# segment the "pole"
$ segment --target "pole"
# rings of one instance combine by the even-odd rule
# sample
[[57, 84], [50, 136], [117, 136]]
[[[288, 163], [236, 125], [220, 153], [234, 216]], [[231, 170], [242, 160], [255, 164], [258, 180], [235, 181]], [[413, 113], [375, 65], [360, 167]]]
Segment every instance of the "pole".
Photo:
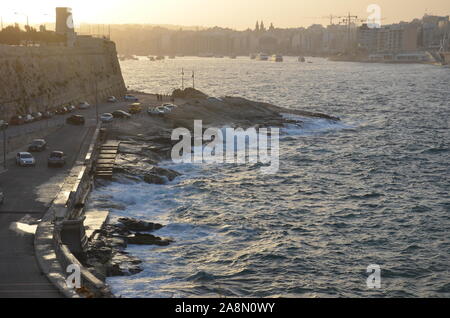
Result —
[[5, 171], [6, 169], [6, 126], [4, 126], [3, 128], [2, 126], [3, 134], [3, 164]]
[[95, 95], [96, 111], [96, 122], [98, 125], [99, 120], [98, 109], [98, 90], [97, 77], [96, 75], [95, 82]]
[[182, 67], [182, 74], [181, 72], [182, 78], [182, 90], [184, 90], [184, 70]]
[[195, 88], [195, 74], [193, 70], [192, 75], [192, 79], [193, 85], [192, 83], [194, 90]]

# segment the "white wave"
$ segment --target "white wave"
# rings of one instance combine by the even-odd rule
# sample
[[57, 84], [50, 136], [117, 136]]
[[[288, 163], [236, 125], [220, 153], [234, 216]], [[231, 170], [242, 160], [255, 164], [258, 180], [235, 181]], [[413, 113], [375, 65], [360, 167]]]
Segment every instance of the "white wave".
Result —
[[298, 124], [286, 124], [284, 128], [281, 129], [281, 133], [285, 135], [301, 135], [305, 136], [318, 134], [347, 129], [352, 129], [356, 127], [352, 124], [350, 124], [339, 121], [323, 118], [317, 118], [307, 117], [291, 114], [286, 113], [282, 113], [283, 118], [290, 120], [298, 121]]

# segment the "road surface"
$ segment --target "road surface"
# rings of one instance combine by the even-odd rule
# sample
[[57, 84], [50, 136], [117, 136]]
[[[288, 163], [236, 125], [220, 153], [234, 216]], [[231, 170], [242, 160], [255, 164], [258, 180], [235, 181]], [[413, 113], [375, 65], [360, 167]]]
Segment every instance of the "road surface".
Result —
[[[41, 272], [36, 261], [33, 247], [35, 224], [45, 213], [58, 192], [65, 178], [72, 167], [79, 153], [87, 151], [88, 146], [96, 125], [96, 112], [94, 106], [90, 109], [76, 112], [85, 116], [86, 120], [86, 126], [76, 126], [64, 125], [46, 137], [49, 146], [47, 150], [41, 153], [34, 153], [37, 162], [36, 167], [17, 167], [12, 154], [7, 161], [7, 170], [0, 173], [0, 185], [5, 195], [5, 202], [0, 207], [0, 298], [9, 297], [61, 297], [58, 291]], [[47, 158], [51, 150], [65, 151], [67, 158], [67, 165], [63, 168], [47, 168]], [[99, 106], [99, 113], [108, 112], [118, 109], [124, 109], [128, 102], [121, 102], [112, 104], [103, 104]], [[13, 134], [20, 134], [20, 130], [33, 129], [23, 126], [9, 128]], [[48, 123], [53, 126], [57, 121], [61, 122], [66, 116], [56, 116]], [[26, 151], [26, 146], [21, 150]], [[33, 125], [43, 124], [41, 122]]]

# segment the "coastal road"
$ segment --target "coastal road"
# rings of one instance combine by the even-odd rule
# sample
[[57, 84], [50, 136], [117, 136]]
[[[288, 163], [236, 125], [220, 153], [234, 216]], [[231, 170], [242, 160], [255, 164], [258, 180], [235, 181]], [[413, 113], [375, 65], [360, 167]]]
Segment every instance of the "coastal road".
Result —
[[[33, 245], [35, 228], [38, 221], [45, 213], [60, 189], [65, 178], [75, 162], [80, 152], [87, 152], [88, 146], [96, 125], [96, 112], [94, 106], [90, 109], [76, 112], [85, 116], [86, 120], [86, 126], [76, 126], [64, 125], [49, 135], [45, 137], [49, 145], [46, 151], [34, 154], [37, 163], [35, 167], [19, 167], [15, 165], [14, 154], [8, 154], [7, 170], [0, 173], [0, 185], [5, 195], [5, 202], [0, 207], [0, 298], [9, 297], [61, 297], [58, 291], [41, 272], [35, 258]], [[63, 168], [47, 168], [47, 158], [51, 150], [65, 151], [67, 158], [67, 165]], [[119, 102], [119, 103], [99, 105], [99, 113], [108, 112], [118, 109], [124, 109], [128, 102]], [[61, 116], [57, 116], [50, 120], [61, 121]], [[21, 150], [26, 151], [26, 146]], [[20, 130], [20, 126], [14, 129]]]

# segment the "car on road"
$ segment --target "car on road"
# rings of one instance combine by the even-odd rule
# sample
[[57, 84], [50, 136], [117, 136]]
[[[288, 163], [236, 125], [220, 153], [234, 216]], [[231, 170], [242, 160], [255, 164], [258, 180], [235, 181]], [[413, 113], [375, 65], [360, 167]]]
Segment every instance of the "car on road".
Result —
[[49, 156], [48, 159], [48, 167], [56, 167], [54, 166], [63, 167], [66, 163], [66, 157], [63, 151], [52, 151]]
[[47, 142], [43, 139], [36, 139], [29, 145], [28, 150], [30, 152], [40, 152], [46, 150], [47, 146]]
[[112, 122], [114, 118], [114, 116], [110, 113], [105, 113], [100, 116], [100, 120], [105, 123]]
[[125, 95], [124, 99], [127, 101], [136, 101], [136, 103], [139, 99], [136, 97], [132, 95], [128, 94], [126, 95]]
[[141, 112], [142, 110], [142, 105], [139, 103], [133, 103], [128, 106], [129, 113], [132, 114], [136, 114]]
[[68, 109], [64, 106], [60, 106], [62, 107], [57, 108], [55, 112], [58, 115], [62, 115], [68, 113]]
[[118, 101], [116, 97], [114, 96], [110, 96], [109, 98], [108, 96], [107, 102], [112, 103], [116, 103]]
[[46, 111], [42, 113], [42, 119], [49, 119], [53, 117], [54, 115], [54, 113], [50, 111]]
[[162, 107], [168, 109], [170, 111], [171, 111], [179, 106], [170, 103], [166, 103], [162, 105]]
[[165, 113], [158, 107], [149, 107], [147, 111], [147, 113], [151, 116], [157, 116], [162, 115]]
[[79, 109], [83, 110], [86, 109], [90, 108], [90, 104], [88, 102], [84, 101], [84, 102], [79, 103], [78, 108]]
[[35, 120], [33, 116], [30, 114], [28, 114], [24, 116], [24, 119], [25, 123], [30, 123], [34, 121]]
[[8, 128], [9, 124], [5, 121], [4, 120], [0, 120], [0, 130], [2, 130]]
[[9, 122], [10, 125], [21, 125], [25, 123], [25, 121], [23, 117], [19, 115], [18, 115], [11, 117], [11, 118]]
[[4, 203], [4, 193], [2, 189], [0, 187], [0, 205]]
[[113, 112], [112, 113], [113, 117], [116, 118], [124, 118], [126, 119], [131, 118], [131, 114], [128, 113], [122, 110], [117, 110]]
[[20, 152], [16, 154], [16, 164], [23, 167], [26, 166], [33, 166], [33, 168], [36, 164], [36, 162], [33, 156], [28, 152]]
[[66, 123], [72, 125], [83, 125], [85, 124], [85, 120], [84, 116], [80, 115], [72, 115], [66, 119]]
[[43, 119], [43, 116], [41, 112], [34, 112], [30, 115], [32, 115], [35, 121], [39, 121], [39, 120]]

